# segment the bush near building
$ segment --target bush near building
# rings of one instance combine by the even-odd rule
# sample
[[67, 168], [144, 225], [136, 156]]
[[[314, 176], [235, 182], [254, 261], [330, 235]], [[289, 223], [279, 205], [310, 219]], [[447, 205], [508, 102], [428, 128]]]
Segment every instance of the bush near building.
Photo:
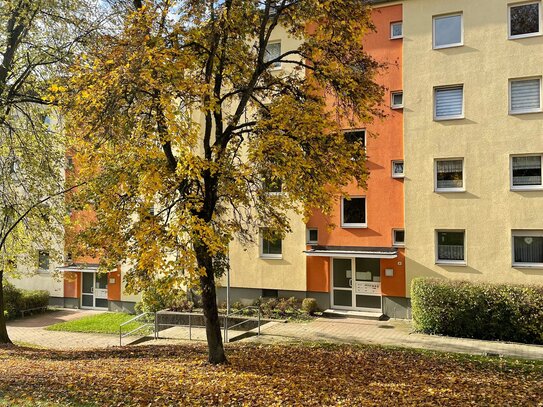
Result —
[[10, 319], [17, 317], [22, 311], [40, 308], [47, 307], [49, 302], [49, 293], [44, 290], [30, 290], [18, 289], [8, 282], [4, 287], [4, 307], [7, 318]]
[[471, 283], [464, 281], [450, 281], [438, 279], [419, 278], [412, 281], [411, 296], [413, 318], [415, 329], [425, 333], [490, 340], [497, 340], [539, 344], [543, 344], [543, 286]]

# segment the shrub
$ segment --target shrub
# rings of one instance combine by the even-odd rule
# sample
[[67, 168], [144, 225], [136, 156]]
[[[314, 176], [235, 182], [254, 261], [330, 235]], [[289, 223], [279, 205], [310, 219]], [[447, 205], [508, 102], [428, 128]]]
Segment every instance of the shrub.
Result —
[[23, 305], [21, 310], [27, 310], [37, 308], [47, 307], [49, 303], [49, 298], [50, 296], [48, 291], [42, 290], [22, 290], [22, 301]]
[[3, 288], [4, 306], [6, 313], [7, 319], [15, 318], [21, 310], [23, 305], [22, 298], [22, 291], [18, 289], [10, 283], [5, 283]]
[[186, 292], [180, 289], [171, 289], [171, 290], [152, 288], [142, 291], [142, 300], [136, 304], [135, 309], [136, 313], [140, 314], [146, 312], [156, 312], [167, 309], [169, 310], [181, 312], [186, 311], [192, 311], [195, 306], [195, 304], [187, 299]]
[[301, 308], [302, 310], [310, 315], [314, 315], [318, 310], [318, 306], [317, 301], [315, 298], [304, 298], [302, 302]]
[[462, 281], [451, 281], [436, 279], [419, 278], [412, 281], [411, 292], [412, 311], [415, 329], [424, 333], [492, 340], [496, 340], [543, 344], [543, 286], [492, 284], [478, 284]]
[[21, 311], [49, 306], [49, 293], [44, 290], [27, 290], [19, 289], [9, 283], [4, 285], [4, 299], [5, 315], [10, 319], [15, 318]]

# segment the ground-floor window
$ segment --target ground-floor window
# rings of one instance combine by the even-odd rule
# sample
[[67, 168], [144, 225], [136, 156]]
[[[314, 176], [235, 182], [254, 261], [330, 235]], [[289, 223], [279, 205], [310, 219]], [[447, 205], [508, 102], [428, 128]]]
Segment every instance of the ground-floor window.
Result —
[[513, 231], [513, 266], [532, 266], [543, 267], [543, 231]]
[[437, 242], [436, 246], [436, 263], [455, 264], [465, 264], [465, 231], [451, 230], [441, 231], [437, 230], [436, 233], [436, 238]]

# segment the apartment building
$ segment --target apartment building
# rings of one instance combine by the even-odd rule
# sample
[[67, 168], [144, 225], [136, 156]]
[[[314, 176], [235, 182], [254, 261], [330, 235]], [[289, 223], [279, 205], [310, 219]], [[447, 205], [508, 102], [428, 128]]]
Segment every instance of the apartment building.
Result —
[[[230, 286], [230, 300], [251, 302], [260, 297], [316, 297], [321, 308], [342, 311], [362, 311], [402, 318], [409, 317], [409, 289], [413, 278], [424, 276], [487, 282], [543, 284], [543, 115], [541, 93], [543, 69], [539, 56], [543, 50], [542, 1], [512, 2], [501, 0], [409, 0], [399, 1], [375, 0], [373, 18], [377, 30], [364, 38], [365, 49], [388, 67], [377, 80], [386, 87], [385, 106], [386, 119], [344, 129], [347, 137], [363, 140], [366, 147], [370, 176], [366, 189], [354, 184], [348, 187], [349, 199], [338, 197], [330, 217], [315, 212], [305, 224], [296, 214], [292, 215], [292, 232], [281, 241], [268, 240], [264, 231], [266, 225], [254, 230], [256, 244], [248, 245], [235, 241], [230, 246], [230, 278], [221, 280], [217, 289], [220, 302], [226, 300], [226, 285]], [[122, 269], [103, 277], [96, 273], [96, 260], [79, 259], [60, 269], [65, 272], [63, 281], [53, 281], [43, 269], [34, 278], [21, 280], [18, 284], [26, 287], [50, 289], [54, 302], [63, 306], [131, 309], [139, 297], [125, 295]], [[269, 55], [299, 46], [279, 27], [273, 34]], [[288, 67], [275, 66], [276, 75]]]
[[470, 0], [405, 0], [404, 5], [404, 88], [405, 172], [406, 282], [408, 287], [413, 278], [423, 276], [490, 282], [543, 284], [543, 195], [542, 172], [543, 134], [543, 114], [541, 100], [541, 81], [543, 70], [540, 57], [543, 47], [541, 1]]
[[[338, 198], [329, 217], [315, 212], [306, 225], [293, 215], [291, 233], [282, 241], [269, 241], [261, 232], [257, 245], [246, 247], [234, 241], [230, 250], [230, 293], [232, 300], [251, 301], [260, 297], [312, 297], [317, 299], [320, 307], [324, 309], [355, 310], [379, 313], [383, 311], [405, 317], [407, 305], [405, 279], [403, 199], [403, 110], [402, 67], [402, 4], [388, 4], [373, 10], [373, 20], [377, 31], [364, 37], [364, 46], [377, 60], [387, 64], [387, 68], [377, 80], [386, 87], [385, 106], [386, 120], [344, 129], [346, 136], [364, 142], [368, 158], [368, 167], [371, 173], [366, 190], [354, 183], [347, 188], [351, 199]], [[277, 43], [287, 47], [293, 45], [278, 31]], [[219, 293], [221, 300], [226, 296], [226, 281], [222, 281]]]

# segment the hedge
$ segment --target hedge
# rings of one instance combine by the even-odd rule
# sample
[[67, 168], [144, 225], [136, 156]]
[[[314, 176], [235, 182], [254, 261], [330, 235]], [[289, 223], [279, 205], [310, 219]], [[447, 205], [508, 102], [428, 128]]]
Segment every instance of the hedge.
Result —
[[413, 321], [416, 330], [423, 333], [491, 340], [496, 340], [538, 344], [543, 344], [543, 286], [471, 283], [464, 281], [453, 281], [425, 278], [418, 278], [413, 280], [411, 287], [411, 298]]
[[16, 288], [12, 284], [8, 283], [4, 285], [4, 308], [9, 319], [14, 318], [19, 315], [21, 311], [48, 306], [49, 301], [49, 293], [44, 290], [25, 290]]

